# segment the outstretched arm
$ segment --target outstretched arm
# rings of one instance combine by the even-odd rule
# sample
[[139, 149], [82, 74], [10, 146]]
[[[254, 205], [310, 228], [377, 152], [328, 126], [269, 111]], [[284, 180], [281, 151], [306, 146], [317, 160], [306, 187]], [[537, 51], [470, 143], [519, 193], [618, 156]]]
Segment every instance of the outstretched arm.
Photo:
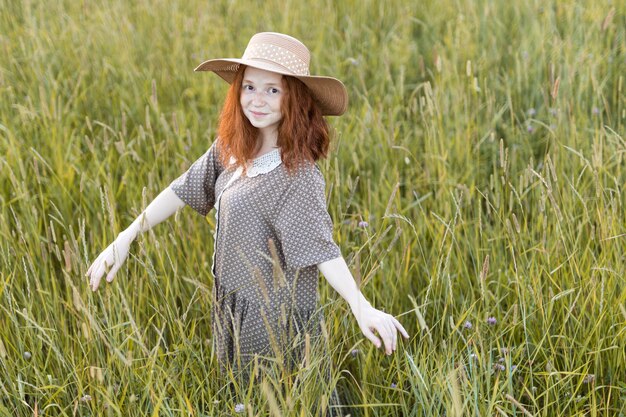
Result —
[[149, 230], [154, 226], [167, 219], [179, 209], [185, 206], [185, 203], [176, 195], [172, 189], [168, 186], [158, 195], [127, 229], [122, 232], [128, 235], [133, 240], [141, 233]]
[[377, 331], [378, 335], [382, 337], [385, 344], [387, 354], [390, 355], [396, 349], [397, 343], [397, 329], [401, 332], [406, 339], [410, 337], [404, 328], [395, 317], [382, 311], [373, 308], [358, 288], [354, 279], [343, 257], [339, 257], [334, 259], [318, 264], [318, 268], [330, 284], [346, 301], [349, 305], [364, 335], [378, 347], [382, 346], [380, 340], [374, 335], [373, 330]]
[[111, 282], [115, 274], [119, 269], [128, 255], [130, 245], [140, 233], [144, 232], [168, 218], [180, 208], [184, 207], [185, 203], [176, 195], [172, 189], [168, 186], [157, 196], [127, 229], [120, 233], [116, 239], [99, 255], [86, 272], [86, 276], [90, 277], [90, 286], [93, 292], [98, 289], [102, 276], [106, 273], [106, 278], [107, 282]]

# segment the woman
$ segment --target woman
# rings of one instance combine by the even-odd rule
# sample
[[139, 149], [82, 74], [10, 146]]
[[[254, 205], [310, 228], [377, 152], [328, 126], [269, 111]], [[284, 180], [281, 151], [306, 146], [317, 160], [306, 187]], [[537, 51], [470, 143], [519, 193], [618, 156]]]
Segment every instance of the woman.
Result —
[[320, 335], [321, 314], [317, 294], [318, 270], [348, 303], [364, 335], [378, 347], [383, 344], [373, 331], [378, 333], [389, 356], [397, 347], [397, 329], [408, 339], [408, 333], [394, 317], [372, 307], [360, 292], [332, 235], [332, 222], [326, 207], [324, 177], [314, 161], [326, 157], [329, 143], [329, 129], [323, 115], [341, 115], [347, 107], [347, 93], [343, 84], [335, 78], [309, 75], [309, 50], [297, 39], [279, 33], [265, 32], [252, 36], [242, 59], [212, 59], [201, 64], [195, 71], [213, 71], [231, 84], [220, 118], [218, 137], [205, 154], [151, 202], [144, 212], [92, 263], [87, 272], [92, 290], [97, 291], [103, 274], [110, 283], [128, 254], [129, 246], [136, 236], [166, 219], [187, 204], [204, 216], [215, 206], [216, 225], [212, 271], [214, 278], [212, 320], [221, 371], [228, 367], [243, 368], [257, 357], [272, 357], [293, 365], [301, 364], [307, 343]]

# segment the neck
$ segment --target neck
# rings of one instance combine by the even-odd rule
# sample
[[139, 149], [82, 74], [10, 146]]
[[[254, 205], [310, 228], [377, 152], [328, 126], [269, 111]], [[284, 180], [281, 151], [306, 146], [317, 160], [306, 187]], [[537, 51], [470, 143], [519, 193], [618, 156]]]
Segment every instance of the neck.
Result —
[[263, 131], [261, 130], [257, 139], [256, 153], [263, 152], [266, 150], [270, 150], [278, 147], [277, 145], [278, 135], [276, 130], [269, 132]]
[[261, 143], [265, 146], [270, 147], [275, 147], [277, 143], [278, 137], [278, 132], [275, 128], [270, 130], [262, 129], [259, 130], [259, 134], [258, 138]]

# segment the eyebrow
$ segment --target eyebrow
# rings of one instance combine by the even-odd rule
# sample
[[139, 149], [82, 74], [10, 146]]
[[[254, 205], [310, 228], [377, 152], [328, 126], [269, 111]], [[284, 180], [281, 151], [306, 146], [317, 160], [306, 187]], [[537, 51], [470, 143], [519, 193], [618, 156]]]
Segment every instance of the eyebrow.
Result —
[[[268, 83], [265, 85], [272, 86], [281, 86], [280, 84], [271, 82], [273, 83]], [[254, 84], [254, 82], [250, 80], [246, 79], [245, 79], [241, 82], [245, 83], [249, 83]]]

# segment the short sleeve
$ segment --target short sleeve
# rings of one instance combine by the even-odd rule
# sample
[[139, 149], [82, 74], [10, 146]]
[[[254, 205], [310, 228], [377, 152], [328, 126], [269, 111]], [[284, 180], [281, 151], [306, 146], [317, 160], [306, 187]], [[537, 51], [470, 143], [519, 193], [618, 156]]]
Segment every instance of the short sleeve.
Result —
[[297, 173], [297, 177], [289, 186], [284, 195], [279, 200], [279, 208], [274, 219], [274, 227], [284, 255], [287, 265], [296, 268], [301, 268], [311, 265], [315, 265], [341, 256], [340, 249], [333, 239], [333, 223], [327, 209], [325, 194], [325, 183], [322, 173], [315, 164], [311, 169], [306, 169]]
[[170, 183], [170, 187], [178, 197], [200, 214], [206, 216], [214, 206], [215, 202], [215, 185], [217, 178], [223, 169], [222, 164], [219, 162], [217, 153], [216, 142], [214, 142], [205, 154], [195, 161], [185, 173]]

